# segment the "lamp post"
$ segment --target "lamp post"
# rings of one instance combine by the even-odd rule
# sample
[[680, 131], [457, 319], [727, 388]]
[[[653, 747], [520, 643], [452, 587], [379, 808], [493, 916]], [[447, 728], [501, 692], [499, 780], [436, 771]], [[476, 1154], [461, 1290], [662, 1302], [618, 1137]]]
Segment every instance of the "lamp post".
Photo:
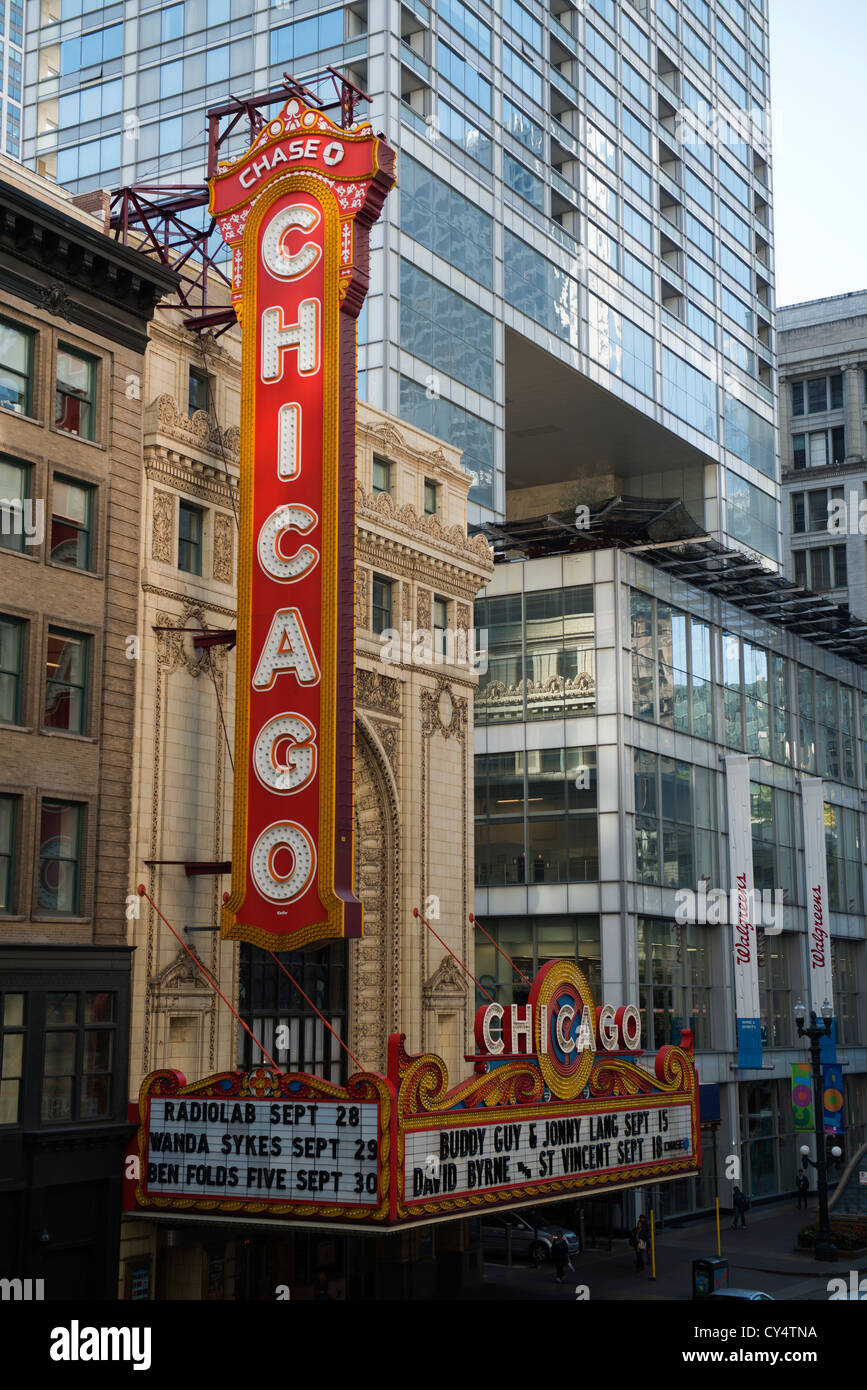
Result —
[[[813, 1081], [815, 1135], [817, 1159], [814, 1163], [806, 1156], [806, 1162], [815, 1167], [817, 1175], [817, 1192], [819, 1207], [819, 1228], [814, 1248], [814, 1255], [817, 1260], [832, 1261], [837, 1259], [837, 1252], [829, 1222], [827, 1180], [827, 1164], [824, 1135], [820, 1049], [820, 1040], [831, 1033], [832, 1006], [826, 998], [821, 1009], [821, 1027], [814, 1011], [810, 1013], [811, 1025], [805, 1027], [806, 1008], [799, 999], [794, 1010], [799, 1037], [805, 1037], [809, 1039]], [[803, 1156], [807, 1146], [803, 1146], [801, 1151]]]

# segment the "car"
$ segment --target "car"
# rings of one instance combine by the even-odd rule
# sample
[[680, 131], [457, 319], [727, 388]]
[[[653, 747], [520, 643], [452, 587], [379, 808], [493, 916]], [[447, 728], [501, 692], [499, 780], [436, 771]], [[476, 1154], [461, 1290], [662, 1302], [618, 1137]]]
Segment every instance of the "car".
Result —
[[761, 1291], [733, 1288], [722, 1288], [708, 1295], [709, 1298], [727, 1298], [746, 1301], [775, 1301], [773, 1296]]
[[482, 1222], [482, 1237], [484, 1250], [496, 1257], [506, 1257], [509, 1233], [511, 1233], [511, 1252], [513, 1257], [528, 1259], [533, 1265], [539, 1265], [551, 1259], [551, 1250], [558, 1230], [562, 1232], [571, 1260], [581, 1252], [577, 1235], [571, 1230], [561, 1226], [554, 1226], [548, 1220], [534, 1224], [533, 1212], [503, 1212], [485, 1217]]

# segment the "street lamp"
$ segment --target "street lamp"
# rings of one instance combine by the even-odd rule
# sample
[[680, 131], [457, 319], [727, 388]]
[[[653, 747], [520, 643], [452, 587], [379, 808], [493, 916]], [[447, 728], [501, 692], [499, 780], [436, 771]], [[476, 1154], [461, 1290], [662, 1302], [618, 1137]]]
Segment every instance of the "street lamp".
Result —
[[[814, 1163], [809, 1158], [809, 1148], [805, 1145], [801, 1147], [803, 1161], [816, 1169], [819, 1210], [819, 1227], [814, 1248], [814, 1255], [817, 1260], [832, 1261], [837, 1259], [837, 1252], [829, 1222], [827, 1180], [827, 1163], [824, 1134], [820, 1050], [820, 1040], [830, 1035], [833, 1010], [827, 998], [821, 1008], [821, 1026], [814, 1011], [810, 1013], [811, 1026], [805, 1026], [806, 1008], [800, 1000], [796, 1003], [794, 1011], [799, 1037], [805, 1037], [809, 1039], [813, 1081], [815, 1135], [817, 1159]], [[835, 1150], [834, 1157], [839, 1156]]]

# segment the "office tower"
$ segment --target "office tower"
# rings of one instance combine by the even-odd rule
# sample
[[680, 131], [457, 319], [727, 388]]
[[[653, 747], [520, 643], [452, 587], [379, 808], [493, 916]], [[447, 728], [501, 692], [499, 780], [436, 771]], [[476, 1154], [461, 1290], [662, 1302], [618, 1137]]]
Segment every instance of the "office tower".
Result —
[[610, 0], [480, 3], [375, 0], [339, 6], [218, 0], [97, 7], [89, 0], [46, 0], [30, 33], [24, 159], [76, 191], [131, 183], [196, 181], [204, 175], [206, 110], [227, 97], [274, 89], [287, 71], [305, 82], [333, 63], [371, 94], [370, 118], [400, 150], [400, 190], [374, 234], [373, 287], [360, 326], [360, 395], [461, 447], [472, 479], [470, 520], [533, 514], [611, 493], [685, 499], [700, 528], [779, 563], [779, 506], [774, 415], [773, 248], [768, 130], [768, 30], [765, 0], [658, 0], [655, 5]]
[[786, 571], [798, 584], [850, 606], [861, 619], [867, 618], [867, 460], [865, 456], [865, 412], [867, 401], [867, 292], [862, 291], [788, 306], [780, 310], [780, 414]]

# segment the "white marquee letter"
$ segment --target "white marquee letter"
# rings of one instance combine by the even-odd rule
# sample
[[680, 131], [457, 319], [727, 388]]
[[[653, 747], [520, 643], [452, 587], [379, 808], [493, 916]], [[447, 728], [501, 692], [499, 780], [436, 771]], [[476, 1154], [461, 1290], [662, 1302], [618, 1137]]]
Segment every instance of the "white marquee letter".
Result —
[[282, 480], [293, 480], [299, 476], [301, 469], [301, 409], [297, 403], [287, 403], [280, 407], [278, 419], [278, 477]]
[[268, 636], [263, 647], [252, 682], [253, 688], [257, 690], [267, 690], [272, 687], [278, 675], [285, 672], [293, 672], [301, 685], [317, 684], [320, 678], [320, 671], [300, 613], [296, 608], [280, 609], [274, 614]]
[[[263, 897], [275, 902], [288, 902], [304, 894], [313, 878], [316, 866], [316, 852], [312, 839], [302, 827], [292, 822], [277, 822], [266, 828], [259, 836], [252, 850], [250, 864], [252, 876], [258, 890]], [[289, 852], [292, 857], [292, 866], [288, 873], [281, 873], [276, 866], [276, 856], [280, 850]]]
[[[317, 763], [316, 730], [305, 718], [297, 715], [283, 714], [268, 720], [257, 737], [254, 750], [254, 768], [259, 781], [269, 789], [288, 794], [299, 791], [309, 784], [315, 775]], [[283, 754], [278, 761], [278, 750]]]
[[279, 506], [265, 521], [260, 530], [257, 547], [259, 562], [265, 572], [279, 582], [294, 582], [314, 568], [319, 558], [319, 553], [313, 546], [302, 545], [291, 558], [285, 558], [280, 549], [281, 538], [290, 531], [295, 530], [305, 534], [316, 526], [318, 518], [314, 510], [299, 504]]
[[320, 362], [320, 301], [312, 297], [299, 303], [299, 322], [290, 326], [284, 323], [282, 309], [278, 306], [269, 307], [262, 312], [262, 377], [265, 382], [279, 381], [283, 372], [283, 352], [288, 349], [296, 348], [298, 352], [298, 372], [307, 375], [318, 373]]
[[305, 242], [300, 251], [294, 256], [287, 251], [287, 236], [295, 228], [310, 232], [321, 220], [319, 211], [306, 205], [286, 207], [272, 219], [262, 238], [262, 258], [267, 268], [273, 275], [283, 278], [297, 278], [306, 274], [315, 266], [321, 255], [321, 250], [314, 242]]

